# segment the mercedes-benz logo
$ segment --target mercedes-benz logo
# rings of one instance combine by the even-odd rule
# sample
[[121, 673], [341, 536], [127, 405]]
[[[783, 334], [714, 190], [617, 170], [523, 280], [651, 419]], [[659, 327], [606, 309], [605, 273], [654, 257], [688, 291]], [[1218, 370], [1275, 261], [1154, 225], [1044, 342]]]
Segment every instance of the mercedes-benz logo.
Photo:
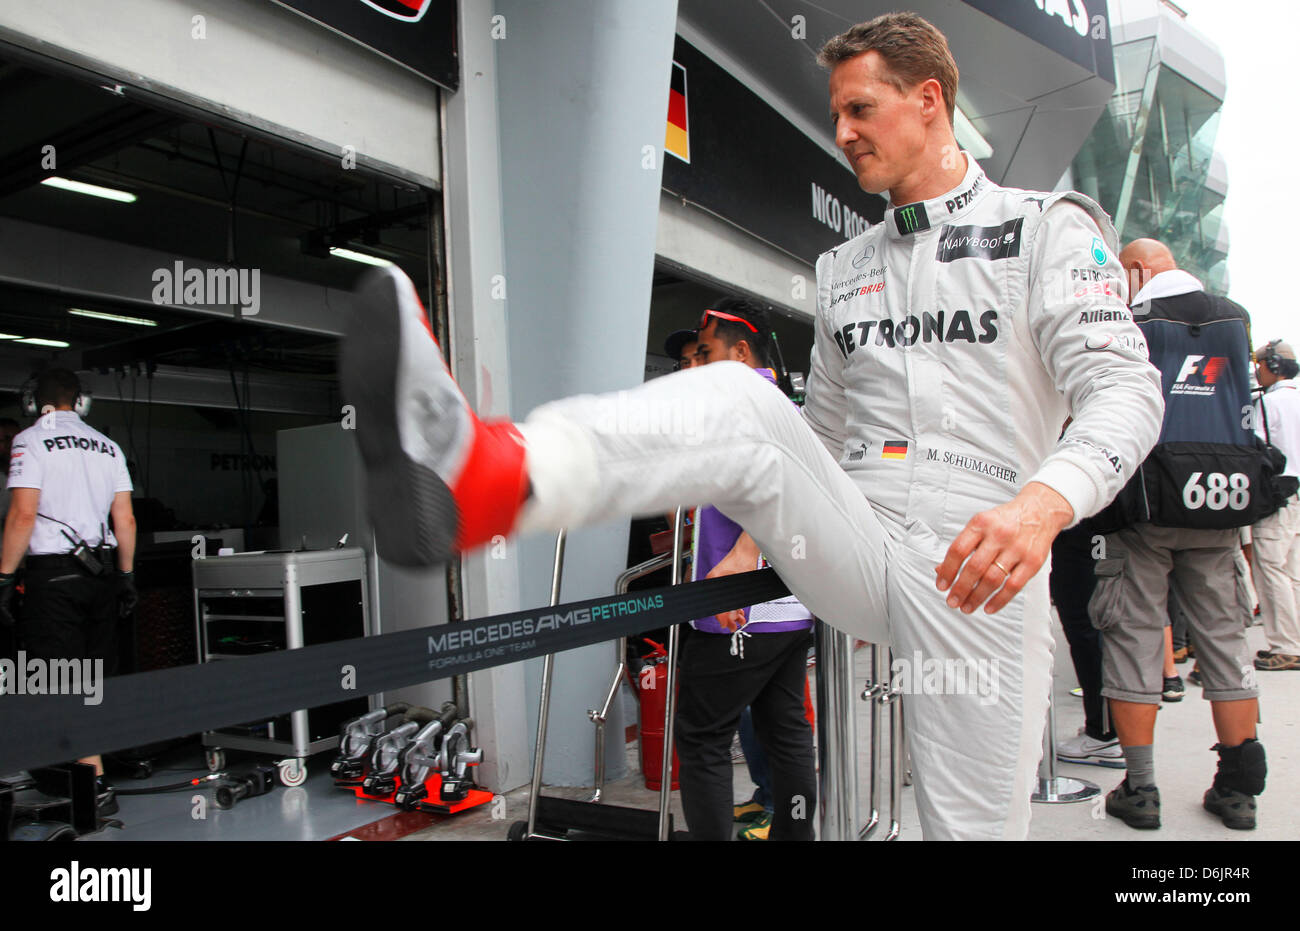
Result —
[[852, 258], [851, 263], [855, 269], [860, 269], [873, 258], [875, 249], [873, 244], [867, 244], [865, 248], [861, 254]]

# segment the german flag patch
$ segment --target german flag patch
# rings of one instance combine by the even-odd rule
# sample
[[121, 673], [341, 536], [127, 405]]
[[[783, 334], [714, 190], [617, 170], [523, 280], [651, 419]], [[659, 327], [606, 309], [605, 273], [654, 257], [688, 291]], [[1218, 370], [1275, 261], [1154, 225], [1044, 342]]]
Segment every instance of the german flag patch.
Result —
[[674, 61], [672, 69], [665, 146], [665, 150], [685, 162], [690, 163], [690, 148], [687, 106], [686, 70]]
[[908, 450], [908, 441], [896, 440], [898, 441], [888, 441], [883, 444], [881, 459], [893, 459], [900, 460], [906, 458]]

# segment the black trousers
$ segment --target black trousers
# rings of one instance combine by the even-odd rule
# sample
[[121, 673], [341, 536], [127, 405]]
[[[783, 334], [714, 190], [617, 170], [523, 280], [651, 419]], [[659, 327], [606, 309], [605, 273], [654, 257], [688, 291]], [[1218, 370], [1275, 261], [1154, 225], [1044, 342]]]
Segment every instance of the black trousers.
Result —
[[26, 568], [24, 575], [24, 595], [22, 605], [21, 646], [31, 658], [52, 659], [103, 658], [105, 675], [115, 675], [117, 664], [117, 581], [111, 572], [95, 577], [75, 565]]
[[1088, 604], [1096, 584], [1092, 534], [1084, 527], [1076, 527], [1060, 533], [1052, 545], [1052, 568], [1049, 583], [1051, 598], [1057, 609], [1070, 650], [1072, 660], [1083, 695], [1086, 734], [1095, 739], [1110, 739], [1114, 735], [1108, 731], [1103, 711], [1101, 634], [1093, 625], [1088, 612]]
[[744, 708], [750, 705], [756, 734], [769, 759], [774, 816], [770, 836], [771, 840], [813, 840], [817, 789], [812, 730], [803, 710], [807, 651], [813, 641], [810, 630], [756, 634], [745, 639], [743, 657], [730, 655], [731, 636], [689, 631], [680, 657], [675, 742], [680, 764], [679, 781], [687, 825], [693, 840], [732, 840], [734, 792], [730, 747]]

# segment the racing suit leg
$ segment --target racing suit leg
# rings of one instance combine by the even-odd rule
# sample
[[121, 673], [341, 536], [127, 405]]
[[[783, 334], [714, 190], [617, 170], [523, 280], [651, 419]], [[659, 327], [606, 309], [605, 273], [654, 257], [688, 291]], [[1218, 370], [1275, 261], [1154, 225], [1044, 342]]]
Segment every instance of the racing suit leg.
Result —
[[519, 428], [526, 441], [531, 494], [516, 529], [520, 533], [593, 524], [623, 515], [660, 513], [678, 506], [712, 504], [750, 533], [790, 589], [813, 613], [856, 637], [873, 642], [887, 641], [885, 582], [889, 540], [870, 504], [781, 391], [740, 363], [720, 362], [654, 380], [627, 392], [570, 398], [538, 407]]
[[908, 744], [912, 757], [919, 815], [924, 839], [1024, 839], [1028, 832], [1031, 797], [1042, 752], [1052, 673], [1054, 644], [1049, 625], [1048, 573], [1040, 572], [1003, 610], [991, 616], [979, 608], [969, 615], [949, 607], [934, 584], [934, 570], [947, 546], [925, 527], [914, 524], [896, 538], [889, 570], [889, 604], [895, 651], [890, 679], [907, 676], [902, 684]]

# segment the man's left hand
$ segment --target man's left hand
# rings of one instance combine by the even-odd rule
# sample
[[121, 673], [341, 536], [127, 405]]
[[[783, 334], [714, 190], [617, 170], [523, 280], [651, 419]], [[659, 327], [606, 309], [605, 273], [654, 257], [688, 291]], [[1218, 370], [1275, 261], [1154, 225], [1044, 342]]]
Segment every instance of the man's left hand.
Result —
[[16, 580], [14, 573], [0, 573], [0, 626], [11, 627], [16, 623], [11, 610], [11, 606]]
[[[752, 571], [757, 568], [759, 552], [758, 547], [748, 535], [743, 533], [730, 552], [706, 575], [707, 579], [717, 578]], [[746, 623], [744, 609], [736, 609], [715, 615], [720, 625], [729, 632], [734, 632]]]
[[124, 619], [130, 616], [137, 606], [139, 599], [133, 572], [119, 570], [117, 575], [118, 587], [118, 595], [119, 617]]
[[952, 543], [943, 562], [937, 569], [937, 589], [949, 592], [948, 605], [970, 614], [988, 599], [985, 611], [990, 614], [997, 612], [1019, 593], [1047, 560], [1053, 540], [1074, 518], [1073, 509], [1062, 495], [1042, 483], [1030, 482], [1009, 502], [975, 515]]

